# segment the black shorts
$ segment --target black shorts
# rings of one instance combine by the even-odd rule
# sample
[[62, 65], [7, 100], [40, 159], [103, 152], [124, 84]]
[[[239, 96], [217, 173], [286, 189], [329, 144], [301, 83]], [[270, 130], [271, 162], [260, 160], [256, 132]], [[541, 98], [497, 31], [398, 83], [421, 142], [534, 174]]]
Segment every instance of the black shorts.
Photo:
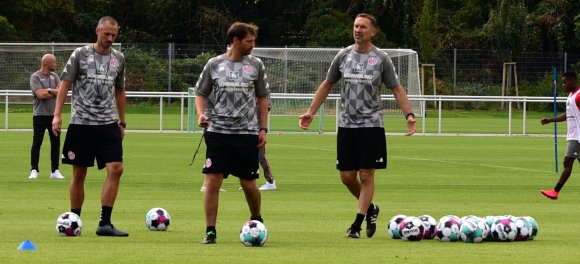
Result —
[[250, 180], [259, 178], [258, 147], [258, 135], [232, 134], [225, 134], [219, 133], [205, 132], [205, 140], [207, 148], [206, 153], [206, 158], [202, 173], [223, 173], [225, 179], [231, 174], [239, 178]]
[[62, 153], [62, 163], [84, 167], [93, 167], [95, 158], [99, 169], [105, 168], [106, 163], [115, 162], [122, 162], [123, 158], [122, 138], [120, 128], [117, 123], [103, 125], [84, 125], [70, 124], [67, 131]]
[[364, 128], [347, 128], [339, 127], [337, 137], [337, 161], [336, 168], [341, 171], [346, 171], [375, 168], [376, 169], [385, 169], [387, 164], [386, 136], [385, 135], [384, 128], [380, 127]]

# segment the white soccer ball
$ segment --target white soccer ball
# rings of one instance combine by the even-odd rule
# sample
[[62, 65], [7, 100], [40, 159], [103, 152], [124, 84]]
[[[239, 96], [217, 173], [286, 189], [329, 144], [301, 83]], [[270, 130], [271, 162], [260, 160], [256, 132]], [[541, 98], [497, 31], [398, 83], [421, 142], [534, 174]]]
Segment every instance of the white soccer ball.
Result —
[[437, 224], [438, 223], [432, 216], [428, 215], [423, 215], [418, 218], [422, 221], [424, 229], [423, 234], [423, 239], [433, 239], [435, 236], [435, 232]]
[[394, 239], [401, 239], [401, 235], [399, 229], [399, 224], [408, 216], [404, 215], [396, 215], [391, 218], [387, 227], [387, 231], [390, 237]]
[[438, 223], [436, 227], [436, 238], [443, 242], [453, 242], [459, 240], [460, 220], [457, 216], [448, 215], [441, 218]]
[[536, 220], [533, 217], [529, 216], [524, 216], [523, 218], [525, 219], [531, 224], [532, 228], [532, 233], [528, 240], [533, 240], [537, 235], [539, 230], [538, 228], [538, 224]]
[[70, 212], [65, 212], [57, 217], [56, 228], [57, 232], [62, 236], [80, 236], [82, 229], [82, 222], [80, 216], [74, 213]]
[[262, 222], [255, 220], [251, 220], [244, 223], [240, 231], [240, 240], [244, 245], [249, 247], [254, 246], [260, 246], [264, 245], [267, 239], [267, 231], [266, 227]]
[[492, 236], [494, 240], [498, 241], [507, 242], [512, 241], [516, 238], [517, 232], [517, 227], [515, 223], [511, 217], [498, 217], [492, 226]]
[[152, 208], [147, 212], [145, 221], [147, 228], [151, 231], [163, 231], [167, 230], [169, 226], [171, 221], [169, 212], [166, 210], [162, 208]]
[[464, 219], [461, 225], [459, 234], [462, 241], [469, 243], [480, 243], [486, 238], [488, 234], [488, 230], [487, 226], [484, 221], [477, 217], [470, 217], [465, 219]]
[[488, 235], [486, 239], [484, 239], [490, 241], [493, 240], [492, 234], [491, 230], [494, 223], [497, 219], [497, 216], [488, 216], [484, 217], [484, 222], [485, 222], [488, 229]]
[[515, 224], [517, 229], [517, 233], [515, 239], [513, 240], [517, 241], [521, 241], [530, 240], [530, 236], [531, 237], [533, 232], [533, 228], [531, 224], [528, 220], [523, 217], [515, 217], [511, 219], [513, 220]]
[[423, 235], [424, 231], [423, 222], [418, 218], [413, 216], [409, 216], [402, 221], [399, 225], [399, 232], [403, 240], [408, 241], [419, 241], [423, 239]]
[[470, 218], [478, 218], [477, 216], [473, 215], [467, 215], [460, 218], [460, 224], [463, 224], [464, 221]]

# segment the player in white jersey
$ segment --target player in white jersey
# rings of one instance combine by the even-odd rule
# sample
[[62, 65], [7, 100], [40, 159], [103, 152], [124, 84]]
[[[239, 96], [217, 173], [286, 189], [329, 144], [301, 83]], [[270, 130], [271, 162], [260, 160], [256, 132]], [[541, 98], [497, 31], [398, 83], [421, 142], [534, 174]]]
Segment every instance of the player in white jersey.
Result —
[[[206, 235], [202, 242], [204, 244], [216, 244], [217, 233], [216, 228], [219, 194], [220, 187], [224, 179], [231, 175], [238, 177], [250, 211], [250, 219], [263, 222], [261, 215], [261, 196], [256, 184], [256, 180], [259, 176], [258, 149], [266, 144], [266, 138], [267, 128], [259, 125], [267, 123], [267, 111], [269, 90], [264, 67], [261, 60], [250, 55], [255, 43], [257, 32], [257, 26], [250, 24], [237, 22], [232, 24], [228, 30], [226, 38], [231, 46], [226, 53], [210, 59], [204, 68], [196, 85], [196, 95], [195, 102], [199, 125], [208, 129], [205, 135], [206, 149], [206, 159], [202, 173], [207, 175], [204, 197], [204, 207], [206, 223]], [[206, 114], [206, 99], [213, 92], [215, 101], [210, 120]]]
[[572, 71], [568, 71], [563, 74], [563, 78], [564, 90], [569, 93], [566, 104], [566, 113], [554, 118], [541, 118], [541, 124], [544, 125], [553, 122], [560, 122], [567, 121], [567, 148], [563, 162], [564, 168], [558, 181], [554, 189], [548, 190], [541, 190], [541, 193], [548, 198], [555, 200], [558, 199], [559, 193], [571, 174], [575, 159], [580, 161], [580, 87], [578, 86], [576, 73]]
[[326, 79], [321, 83], [309, 108], [306, 113], [299, 117], [299, 127], [307, 129], [319, 108], [329, 94], [335, 83], [343, 79], [344, 85], [341, 91], [341, 109], [337, 139], [337, 168], [340, 172], [340, 176], [343, 183], [354, 197], [359, 201], [355, 220], [346, 233], [346, 237], [359, 238], [362, 222], [366, 219], [367, 224], [366, 231], [367, 237], [372, 237], [376, 230], [376, 222], [380, 208], [372, 202], [375, 189], [374, 179], [375, 169], [385, 169], [387, 161], [385, 132], [383, 121], [383, 109], [380, 97], [380, 88], [383, 83], [392, 91], [399, 107], [403, 111], [408, 127], [407, 136], [413, 135], [416, 129], [415, 118], [405, 90], [400, 84], [393, 65], [387, 54], [381, 51], [372, 44], [371, 39], [377, 34], [377, 24], [375, 19], [372, 15], [361, 13], [355, 18], [353, 29], [354, 44], [340, 51], [331, 63]]
[[125, 119], [125, 84], [124, 79], [125, 61], [123, 53], [111, 48], [118, 34], [119, 26], [114, 18], [107, 16], [100, 19], [96, 28], [97, 39], [96, 43], [78, 48], [73, 52], [66, 65], [62, 75], [61, 90], [58, 95], [52, 125], [52, 131], [59, 135], [62, 123], [61, 114], [68, 90], [72, 88], [71, 109], [71, 120], [67, 132], [62, 152], [62, 163], [73, 165], [73, 178], [69, 187], [71, 211], [80, 215], [84, 200], [84, 184], [87, 173], [87, 168], [93, 166], [96, 159], [99, 170], [106, 167], [107, 173], [101, 195], [101, 217], [96, 232], [98, 236], [129, 236], [126, 232], [116, 229], [111, 222], [111, 216], [114, 204], [116, 199], [123, 170], [123, 155], [122, 142], [126, 126]]

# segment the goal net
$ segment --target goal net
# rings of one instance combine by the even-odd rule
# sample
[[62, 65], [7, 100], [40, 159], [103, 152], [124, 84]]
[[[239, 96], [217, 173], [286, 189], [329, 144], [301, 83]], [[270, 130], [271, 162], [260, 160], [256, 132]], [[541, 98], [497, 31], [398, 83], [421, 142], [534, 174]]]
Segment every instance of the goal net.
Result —
[[[252, 55], [259, 57], [265, 65], [271, 92], [279, 95], [272, 98], [272, 110], [271, 115], [277, 116], [290, 115], [294, 116], [304, 113], [310, 104], [314, 93], [320, 84], [325, 78], [331, 62], [335, 56], [341, 49], [337, 48], [257, 48], [253, 49]], [[420, 87], [418, 57], [417, 51], [409, 49], [380, 49], [388, 54], [394, 65], [401, 83], [409, 95], [420, 95], [421, 91]], [[321, 122], [336, 118], [338, 99], [338, 94], [343, 83], [339, 81], [321, 110]], [[384, 118], [393, 117], [400, 118], [404, 115], [398, 108], [390, 90], [382, 84], [381, 90], [384, 100]], [[423, 116], [423, 107], [420, 101], [411, 100], [412, 109], [419, 116]], [[307, 97], [307, 100], [300, 97]], [[329, 129], [325, 128], [321, 132]]]
[[[268, 125], [271, 131], [297, 132], [302, 131], [298, 126], [297, 116], [306, 112], [320, 83], [324, 80], [331, 62], [341, 48], [275, 48], [255, 47], [251, 54], [260, 58], [264, 63], [271, 93], [271, 102], [272, 106]], [[400, 81], [409, 95], [420, 95], [421, 91], [420, 87], [418, 61], [417, 52], [409, 49], [381, 49], [388, 54], [394, 65]], [[319, 133], [336, 131], [340, 95], [338, 94], [343, 83], [339, 81], [320, 109], [316, 119], [311, 125], [311, 130]], [[381, 91], [385, 120], [391, 117], [402, 118], [403, 114], [398, 108], [390, 90], [382, 84]], [[195, 92], [192, 87], [189, 92], [190, 96], [189, 109], [189, 131], [195, 130], [195, 115], [192, 109], [192, 99]], [[423, 116], [424, 109], [422, 101], [411, 100], [412, 109], [418, 117]]]
[[[88, 43], [0, 43], [0, 69], [2, 73], [0, 76], [0, 89], [11, 90], [30, 90], [30, 75], [40, 69], [41, 59], [44, 54], [49, 53], [55, 55], [57, 62], [56, 73], [60, 75], [66, 63], [74, 50], [79, 47], [86, 45]], [[113, 45], [118, 51], [122, 45], [117, 43]], [[30, 97], [25, 100], [30, 101]]]

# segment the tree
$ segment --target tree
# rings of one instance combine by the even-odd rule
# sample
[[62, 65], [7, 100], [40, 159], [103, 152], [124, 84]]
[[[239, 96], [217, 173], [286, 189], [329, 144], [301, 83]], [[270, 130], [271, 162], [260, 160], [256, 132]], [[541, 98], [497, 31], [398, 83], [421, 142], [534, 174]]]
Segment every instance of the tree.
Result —
[[452, 1], [440, 1], [439, 6], [439, 12], [440, 19], [446, 33], [446, 47], [465, 49], [481, 48], [488, 48], [487, 43], [483, 35], [482, 30], [483, 25], [488, 21], [490, 12], [493, 6], [493, 2], [485, 0], [454, 0]]
[[352, 32], [352, 19], [347, 14], [331, 8], [324, 8], [310, 14], [306, 22], [306, 30], [310, 33], [310, 37], [306, 44], [310, 46], [320, 46], [343, 47], [350, 45], [353, 41]]
[[442, 27], [439, 17], [439, 13], [436, 9], [434, 0], [425, 0], [421, 14], [413, 29], [413, 33], [419, 42], [419, 49], [423, 62], [432, 63], [438, 57], [445, 46], [444, 41], [444, 36], [441, 31]]
[[484, 26], [484, 33], [490, 43], [490, 45], [500, 59], [504, 61], [512, 61], [519, 53], [523, 51], [526, 46], [529, 37], [526, 22], [526, 8], [521, 0], [501, 0], [499, 8], [491, 11], [489, 20]]
[[531, 35], [528, 47], [533, 50], [543, 51], [562, 52], [575, 47], [580, 47], [574, 35], [574, 18], [578, 13], [578, 9], [574, 7], [573, 1], [569, 0], [545, 0], [534, 6], [536, 8], [529, 14], [529, 22], [531, 26]]
[[17, 40], [17, 32], [13, 25], [9, 23], [7, 19], [3, 16], [0, 16], [0, 39], [4, 41], [12, 41]]

